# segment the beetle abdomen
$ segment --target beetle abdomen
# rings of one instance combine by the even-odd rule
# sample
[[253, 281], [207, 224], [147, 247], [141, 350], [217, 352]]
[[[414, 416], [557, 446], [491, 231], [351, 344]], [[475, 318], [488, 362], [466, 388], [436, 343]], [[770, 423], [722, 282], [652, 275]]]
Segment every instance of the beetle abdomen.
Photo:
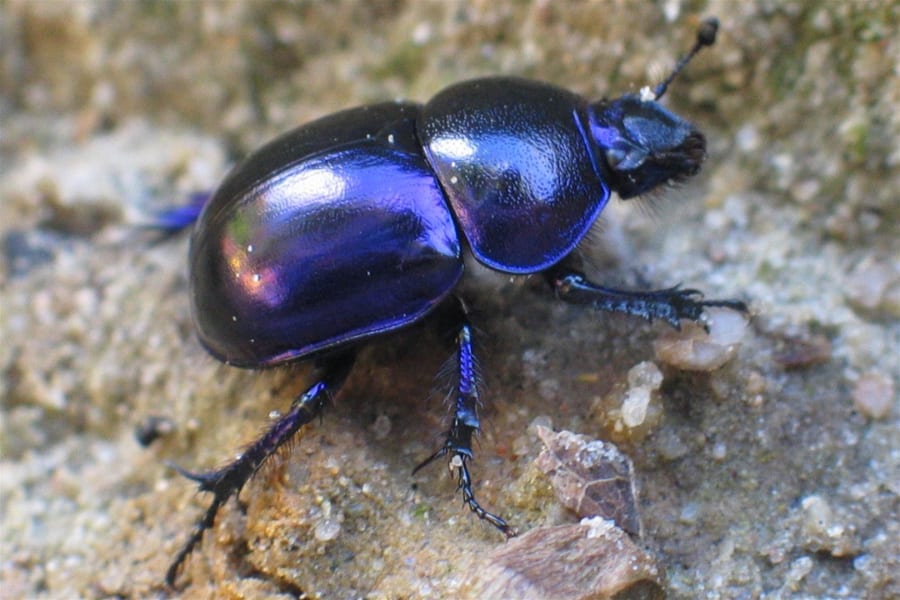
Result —
[[533, 273], [555, 264], [577, 245], [608, 201], [610, 191], [593, 162], [578, 114], [585, 100], [569, 91], [543, 83], [515, 78], [488, 78], [460, 83], [445, 89], [425, 105], [419, 119], [419, 130], [427, 157], [437, 174], [476, 258], [490, 268], [513, 273]]
[[345, 111], [298, 128], [269, 144], [233, 170], [202, 214], [191, 242], [191, 288], [194, 314], [201, 340], [213, 355], [235, 366], [254, 367], [276, 364], [407, 325], [423, 317], [453, 288], [462, 272], [459, 239], [443, 193], [423, 154], [414, 131], [418, 105], [388, 103]]

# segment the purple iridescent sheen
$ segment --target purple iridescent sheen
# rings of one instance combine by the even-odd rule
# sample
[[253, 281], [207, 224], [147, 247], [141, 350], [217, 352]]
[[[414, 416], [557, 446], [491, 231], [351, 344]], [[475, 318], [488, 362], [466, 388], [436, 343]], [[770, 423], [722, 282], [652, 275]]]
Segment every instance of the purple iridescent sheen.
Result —
[[419, 120], [419, 132], [429, 160], [441, 180], [455, 214], [476, 258], [490, 268], [511, 273], [533, 273], [551, 266], [573, 251], [609, 200], [610, 188], [605, 182], [580, 115], [587, 103], [578, 95], [552, 85], [522, 79], [494, 77], [465, 82], [446, 88], [425, 105]]
[[509, 273], [535, 273], [552, 267], [573, 251], [605, 206], [613, 189], [624, 199], [697, 171], [706, 151], [703, 137], [694, 127], [653, 102], [630, 96], [589, 104], [578, 95], [552, 85], [515, 78], [488, 78], [460, 83], [442, 91], [425, 105], [391, 102], [345, 110], [293, 130], [256, 151], [232, 171], [203, 210], [193, 236], [190, 259], [193, 312], [200, 339], [214, 356], [232, 365], [254, 368], [306, 357], [406, 326], [421, 319], [451, 293], [463, 273], [460, 231], [477, 259], [492, 269]]
[[415, 104], [387, 103], [337, 113], [293, 131], [267, 145], [233, 170], [202, 213], [191, 242], [191, 290], [194, 317], [201, 341], [214, 356], [235, 366], [256, 367], [280, 363], [398, 328], [422, 318], [453, 289], [462, 273], [459, 239], [446, 200], [415, 135], [415, 120], [420, 108]]

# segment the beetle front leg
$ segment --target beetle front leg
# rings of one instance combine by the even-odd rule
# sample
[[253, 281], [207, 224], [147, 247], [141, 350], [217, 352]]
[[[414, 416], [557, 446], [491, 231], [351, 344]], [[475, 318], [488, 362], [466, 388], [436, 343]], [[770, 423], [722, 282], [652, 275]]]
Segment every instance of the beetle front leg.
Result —
[[544, 274], [559, 299], [570, 303], [589, 305], [598, 310], [623, 313], [642, 317], [650, 321], [658, 318], [666, 321], [676, 329], [680, 329], [682, 319], [699, 321], [705, 307], [724, 307], [744, 313], [748, 312], [747, 304], [739, 300], [703, 300], [701, 291], [694, 289], [684, 289], [677, 286], [658, 290], [640, 291], [619, 290], [598, 285], [590, 281], [578, 271], [562, 267], [548, 270]]
[[458, 488], [463, 494], [464, 503], [481, 519], [491, 524], [507, 537], [515, 536], [515, 532], [502, 518], [485, 510], [475, 498], [467, 462], [474, 457], [471, 447], [473, 434], [479, 430], [480, 425], [477, 413], [479, 402], [477, 387], [476, 361], [472, 350], [471, 327], [464, 315], [462, 325], [457, 336], [457, 355], [458, 379], [455, 392], [456, 396], [454, 415], [444, 444], [435, 452], [414, 469], [413, 474], [434, 461], [449, 454], [451, 458], [449, 468], [457, 471], [458, 481]]
[[202, 538], [205, 531], [212, 528], [219, 509], [232, 496], [237, 495], [246, 483], [266, 461], [273, 454], [293, 437], [301, 427], [320, 415], [324, 407], [342, 385], [347, 376], [354, 361], [353, 353], [322, 359], [322, 377], [293, 401], [289, 411], [272, 424], [266, 432], [254, 442], [234, 461], [219, 469], [200, 473], [190, 472], [176, 465], [172, 465], [179, 473], [199, 484], [199, 491], [213, 493], [213, 498], [203, 517], [197, 522], [191, 534], [174, 559], [166, 574], [166, 583], [173, 588], [181, 566]]

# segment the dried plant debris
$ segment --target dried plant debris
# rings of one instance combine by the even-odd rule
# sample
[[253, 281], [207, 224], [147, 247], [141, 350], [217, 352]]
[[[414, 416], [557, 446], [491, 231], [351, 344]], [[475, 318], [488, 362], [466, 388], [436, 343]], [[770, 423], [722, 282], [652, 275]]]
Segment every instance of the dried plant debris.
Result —
[[536, 460], [536, 465], [548, 476], [560, 502], [573, 511], [581, 518], [598, 517], [612, 520], [620, 528], [631, 534], [640, 535], [640, 523], [636, 503], [637, 496], [631, 460], [613, 444], [566, 431], [556, 433], [545, 427], [539, 426], [536, 432], [546, 446]]
[[800, 370], [828, 363], [832, 356], [832, 346], [830, 340], [824, 334], [805, 333], [800, 335], [783, 337], [780, 341], [775, 359], [780, 366], [786, 370]]
[[637, 546], [626, 533], [607, 520], [595, 516], [575, 524], [534, 529], [497, 548], [485, 563], [480, 563], [471, 576], [468, 597], [488, 600], [514, 598], [521, 600], [600, 600], [612, 598], [664, 598], [660, 572], [652, 557]]

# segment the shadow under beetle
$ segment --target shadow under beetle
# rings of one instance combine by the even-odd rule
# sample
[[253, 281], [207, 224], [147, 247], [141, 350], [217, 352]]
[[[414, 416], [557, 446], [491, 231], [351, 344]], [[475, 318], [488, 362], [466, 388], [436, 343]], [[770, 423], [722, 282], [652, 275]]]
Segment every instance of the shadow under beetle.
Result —
[[319, 377], [241, 456], [220, 469], [199, 474], [178, 469], [214, 497], [167, 572], [166, 582], [173, 586], [181, 565], [213, 524], [220, 506], [239, 491], [268, 458], [318, 415], [344, 382], [354, 361], [354, 348], [367, 340], [421, 320], [443, 302], [457, 302], [459, 311], [453, 417], [443, 445], [416, 469], [449, 454], [464, 500], [470, 510], [509, 537], [515, 533], [505, 520], [481, 507], [474, 495], [469, 470], [472, 436], [479, 430], [478, 399], [470, 326], [463, 303], [453, 292], [463, 274], [464, 244], [480, 263], [506, 274], [542, 274], [560, 300], [665, 321], [677, 328], [682, 319], [699, 320], [706, 305], [747, 311], [740, 300], [704, 300], [698, 290], [674, 288], [650, 291], [625, 291], [596, 285], [581, 273], [573, 252], [615, 191], [625, 200], [697, 173], [705, 156], [705, 137], [692, 125], [656, 103], [674, 78], [699, 50], [714, 43], [718, 22], [713, 18], [702, 23], [694, 46], [656, 90], [590, 103], [572, 92], [544, 83], [506, 77], [484, 78], [449, 86], [425, 104], [390, 102], [348, 109], [306, 124], [266, 144], [234, 168], [203, 208], [168, 214], [162, 227], [186, 226], [196, 218], [189, 256], [192, 315], [202, 343], [212, 355], [230, 365], [246, 368], [268, 367], [300, 359], [314, 359]]

